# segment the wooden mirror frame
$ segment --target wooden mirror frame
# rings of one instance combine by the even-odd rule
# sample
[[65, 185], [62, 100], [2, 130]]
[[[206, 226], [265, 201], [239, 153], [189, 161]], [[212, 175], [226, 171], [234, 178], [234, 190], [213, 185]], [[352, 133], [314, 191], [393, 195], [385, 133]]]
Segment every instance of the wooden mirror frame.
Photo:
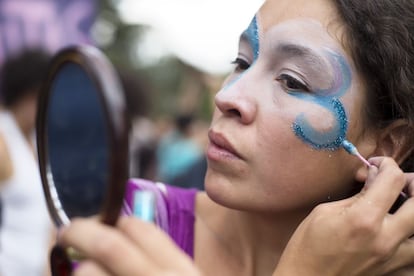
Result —
[[48, 210], [57, 227], [71, 223], [67, 216], [58, 197], [49, 160], [47, 129], [47, 121], [49, 102], [54, 82], [62, 67], [69, 63], [74, 63], [83, 68], [97, 89], [102, 106], [108, 131], [109, 160], [108, 169], [108, 181], [103, 204], [99, 216], [102, 222], [114, 226], [120, 214], [125, 191], [125, 187], [129, 174], [129, 145], [129, 136], [130, 126], [124, 94], [118, 76], [109, 60], [96, 48], [92, 46], [74, 46], [62, 50], [53, 57], [45, 80], [40, 91], [36, 122], [36, 132], [39, 168], [43, 188]]

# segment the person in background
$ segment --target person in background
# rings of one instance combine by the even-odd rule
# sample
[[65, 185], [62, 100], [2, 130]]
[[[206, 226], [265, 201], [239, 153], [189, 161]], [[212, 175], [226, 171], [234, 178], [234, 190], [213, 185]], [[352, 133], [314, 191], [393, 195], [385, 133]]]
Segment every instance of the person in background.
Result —
[[130, 177], [137, 177], [155, 180], [157, 168], [156, 151], [158, 140], [154, 124], [151, 118], [152, 106], [150, 95], [152, 92], [152, 88], [141, 76], [137, 76], [134, 72], [122, 67], [118, 67], [117, 70], [125, 95], [128, 113], [131, 123], [131, 131], [129, 147], [130, 151], [130, 169], [129, 167]]
[[[196, 161], [193, 161], [192, 164], [167, 183], [176, 186], [186, 188], [196, 188], [197, 190], [204, 191], [204, 180], [207, 169], [207, 160], [205, 154], [201, 154]], [[192, 138], [202, 149], [205, 149], [208, 143], [208, 139], [207, 135], [209, 127], [208, 123], [201, 120], [197, 120], [194, 124], [194, 128]]]
[[207, 168], [207, 161], [205, 156], [201, 156], [184, 171], [176, 176], [171, 180], [168, 183], [175, 186], [186, 188], [195, 188], [201, 191], [204, 190], [204, 179]]
[[35, 141], [35, 129], [37, 105], [39, 90], [45, 77], [50, 59], [49, 54], [40, 49], [25, 49], [4, 61], [0, 71], [0, 92], [3, 108], [0, 112], [0, 135], [4, 140], [4, 146], [0, 146], [0, 164], [7, 164], [9, 159], [12, 173], [4, 174], [0, 182], [0, 197], [3, 204], [2, 211], [2, 224], [0, 230], [0, 276], [34, 276], [45, 275], [48, 271], [46, 267], [48, 250], [51, 239], [52, 224], [47, 210], [39, 174]]
[[[2, 183], [11, 176], [13, 171], [9, 153], [4, 139], [3, 135], [0, 134], [0, 183]], [[2, 220], [2, 209], [3, 207], [1, 197], [0, 198], [0, 228], [1, 230]], [[1, 186], [0, 189], [1, 191]], [[0, 246], [1, 248], [1, 243]]]
[[191, 168], [203, 155], [203, 150], [201, 146], [196, 143], [192, 137], [193, 135], [193, 126], [195, 119], [193, 114], [187, 113], [176, 115], [173, 126], [160, 140], [157, 150], [158, 174], [159, 180], [169, 183], [177, 177]]

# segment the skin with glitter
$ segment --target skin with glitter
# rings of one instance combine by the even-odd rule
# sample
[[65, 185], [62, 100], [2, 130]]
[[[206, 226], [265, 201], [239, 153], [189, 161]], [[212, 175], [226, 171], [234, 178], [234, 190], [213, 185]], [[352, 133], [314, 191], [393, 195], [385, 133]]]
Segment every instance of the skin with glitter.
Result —
[[331, 150], [335, 150], [342, 146], [343, 142], [345, 141], [348, 125], [348, 121], [344, 107], [338, 98], [344, 94], [349, 89], [351, 82], [351, 72], [345, 60], [339, 54], [328, 52], [328, 56], [330, 56], [330, 62], [336, 75], [334, 81], [333, 88], [317, 91], [313, 94], [306, 94], [298, 92], [291, 92], [290, 94], [294, 96], [317, 104], [325, 108], [331, 112], [335, 118], [335, 124], [330, 131], [322, 132], [317, 130], [307, 121], [304, 113], [300, 114], [296, 119], [292, 127], [296, 135], [314, 148], [320, 150], [324, 149]]
[[[329, 111], [335, 117], [335, 121], [330, 131], [319, 131], [312, 126], [306, 118], [305, 112], [298, 115], [295, 121], [292, 125], [292, 129], [296, 136], [309, 145], [318, 150], [335, 150], [341, 147], [346, 141], [346, 137], [348, 125], [348, 121], [345, 109], [339, 98], [349, 89], [351, 82], [351, 70], [343, 57], [339, 54], [326, 50], [326, 54], [335, 73], [334, 81], [331, 87], [327, 89], [322, 89], [314, 92], [314, 94], [304, 93], [300, 91], [289, 91], [291, 95], [300, 99], [308, 101], [318, 105]], [[242, 34], [248, 41], [253, 53], [253, 63], [257, 60], [259, 53], [259, 40], [257, 19], [255, 15], [248, 28]], [[248, 71], [248, 70], [232, 81], [228, 86], [235, 82]]]
[[[257, 21], [257, 17], [255, 15], [253, 19], [246, 30], [242, 33], [242, 37], [244, 37], [248, 42], [252, 50], [253, 54], [253, 59], [252, 63], [253, 63], [257, 60], [259, 53], [259, 34]], [[239, 80], [246, 72], [243, 72], [245, 73], [241, 74], [236, 78], [232, 81], [226, 84], [225, 87], [229, 87], [230, 86]]]
[[255, 16], [246, 30], [246, 31], [242, 34], [246, 36], [248, 40], [251, 47], [252, 47], [254, 60], [255, 61], [257, 60], [259, 53], [259, 40], [258, 29], [257, 20], [256, 16]]

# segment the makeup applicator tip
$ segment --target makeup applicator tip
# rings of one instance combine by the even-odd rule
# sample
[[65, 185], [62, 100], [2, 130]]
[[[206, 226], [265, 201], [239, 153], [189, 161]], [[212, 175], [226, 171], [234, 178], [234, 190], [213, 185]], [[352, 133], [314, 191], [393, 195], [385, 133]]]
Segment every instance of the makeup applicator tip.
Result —
[[342, 143], [342, 146], [348, 153], [357, 157], [365, 164], [366, 164], [368, 167], [372, 165], [360, 154], [355, 146], [350, 142], [346, 140], [345, 139]]

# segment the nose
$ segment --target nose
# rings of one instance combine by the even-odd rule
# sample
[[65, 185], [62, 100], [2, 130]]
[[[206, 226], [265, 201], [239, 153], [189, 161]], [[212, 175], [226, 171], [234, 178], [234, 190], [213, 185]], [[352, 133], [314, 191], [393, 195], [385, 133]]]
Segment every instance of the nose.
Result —
[[236, 119], [243, 124], [249, 124], [253, 122], [257, 112], [257, 102], [255, 98], [255, 92], [253, 87], [247, 84], [250, 82], [245, 78], [241, 78], [224, 87], [216, 94], [215, 99], [215, 104], [224, 116], [230, 117]]

